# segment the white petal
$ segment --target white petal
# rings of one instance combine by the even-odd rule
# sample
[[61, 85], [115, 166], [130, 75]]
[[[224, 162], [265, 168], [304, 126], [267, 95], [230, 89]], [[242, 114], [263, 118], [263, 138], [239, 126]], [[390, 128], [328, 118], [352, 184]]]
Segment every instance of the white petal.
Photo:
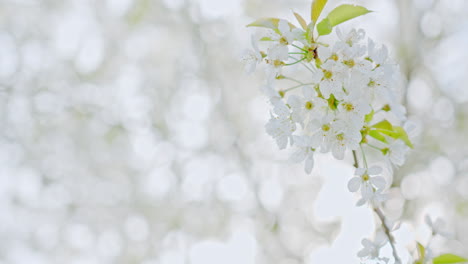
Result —
[[370, 250], [368, 248], [364, 248], [360, 250], [357, 254], [358, 257], [362, 258], [366, 257], [370, 254]]
[[380, 176], [375, 176], [377, 177], [371, 177], [370, 180], [373, 185], [378, 189], [381, 189], [385, 187], [386, 183], [386, 181], [384, 177]]
[[331, 52], [330, 48], [323, 46], [319, 46], [317, 51], [319, 58], [323, 61], [324, 61], [330, 57], [331, 56]]
[[302, 106], [301, 99], [296, 95], [292, 95], [288, 97], [288, 101], [287, 99], [289, 105], [293, 108], [300, 108]]
[[350, 192], [354, 192], [358, 191], [361, 185], [362, 181], [360, 177], [353, 177], [348, 183], [348, 188]]
[[277, 146], [278, 144], [279, 149], [285, 149], [287, 145], [288, 142], [288, 138], [285, 136], [281, 136], [276, 138]]
[[362, 198], [356, 203], [356, 207], [357, 205], [358, 207], [363, 205], [368, 201]]
[[313, 168], [314, 164], [314, 160], [312, 154], [309, 154], [309, 155], [306, 160], [305, 163], [305, 169], [306, 173], [310, 174]]
[[373, 166], [368, 169], [368, 174], [372, 175], [376, 175], [381, 173], [382, 172], [382, 168], [379, 166]]
[[335, 144], [332, 149], [332, 153], [335, 158], [339, 160], [343, 160], [344, 158], [345, 147], [338, 144]]
[[373, 192], [372, 188], [369, 183], [364, 183], [361, 187], [361, 192], [362, 198], [367, 200], [371, 198], [373, 194]]
[[289, 32], [290, 30], [290, 28], [287, 21], [285, 20], [280, 20], [279, 25], [278, 23], [278, 28], [280, 32], [284, 34], [285, 32]]
[[308, 99], [310, 99], [314, 97], [314, 89], [310, 86], [304, 86], [302, 90], [305, 98]]
[[365, 174], [364, 173], [366, 172], [366, 169], [364, 168], [357, 168], [355, 172], [355, 175], [361, 176]]
[[304, 161], [305, 157], [306, 159], [306, 153], [301, 149], [299, 149], [291, 155], [289, 159], [291, 161], [297, 163]]
[[425, 215], [425, 222], [429, 227], [433, 228], [432, 220], [429, 215]]
[[295, 144], [300, 147], [308, 147], [310, 144], [310, 138], [307, 136], [298, 136], [294, 135], [293, 137], [294, 141]]

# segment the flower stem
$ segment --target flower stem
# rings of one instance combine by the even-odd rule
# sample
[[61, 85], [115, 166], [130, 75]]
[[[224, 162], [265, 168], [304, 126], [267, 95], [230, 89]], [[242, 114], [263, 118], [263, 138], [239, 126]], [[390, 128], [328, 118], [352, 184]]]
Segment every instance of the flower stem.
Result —
[[359, 167], [357, 156], [356, 152], [354, 149], [352, 152], [354, 160], [354, 167], [357, 168]]
[[361, 144], [360, 147], [364, 163], [366, 170], [368, 167], [368, 166], [364, 150]]
[[301, 62], [306, 59], [305, 57], [292, 63], [286, 64], [283, 65], [288, 66], [296, 64]]
[[292, 46], [305, 52], [309, 52], [308, 51], [303, 49], [296, 45], [292, 44]]
[[306, 85], [304, 83], [300, 81], [290, 77], [284, 76], [284, 80], [285, 79], [295, 82], [299, 84]]
[[282, 91], [287, 92], [300, 87], [303, 86], [308, 85], [312, 85], [315, 83], [301, 83], [301, 84], [288, 88]]

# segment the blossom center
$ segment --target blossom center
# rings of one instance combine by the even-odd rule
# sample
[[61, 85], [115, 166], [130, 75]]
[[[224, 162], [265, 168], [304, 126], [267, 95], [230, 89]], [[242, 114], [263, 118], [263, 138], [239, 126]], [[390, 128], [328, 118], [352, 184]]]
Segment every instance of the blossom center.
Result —
[[363, 176], [362, 174], [362, 180], [364, 181], [368, 181], [370, 178], [368, 174], [364, 174]]
[[308, 110], [311, 110], [314, 106], [312, 102], [311, 101], [307, 101], [305, 104], [305, 108]]
[[283, 45], [288, 45], [289, 44], [287, 39], [285, 39], [287, 38], [283, 36], [279, 39], [279, 43]]
[[343, 141], [344, 139], [344, 135], [345, 134], [341, 133], [336, 136], [336, 137], [338, 141]]
[[346, 111], [350, 112], [354, 110], [355, 108], [355, 106], [353, 104], [349, 103], [344, 103], [343, 106]]
[[343, 62], [344, 64], [351, 68], [355, 66], [355, 64], [354, 60], [350, 59], [352, 60], [347, 60]]
[[322, 130], [326, 132], [330, 130], [330, 125], [326, 124], [322, 126]]
[[329, 71], [325, 70], [324, 71], [324, 78], [327, 79], [331, 79], [333, 75], [333, 73]]
[[339, 57], [338, 58], [337, 54], [332, 54], [330, 57], [330, 59], [335, 60], [333, 61], [338, 61]]
[[274, 60], [273, 63], [274, 66], [277, 67], [281, 66], [285, 63], [279, 60]]

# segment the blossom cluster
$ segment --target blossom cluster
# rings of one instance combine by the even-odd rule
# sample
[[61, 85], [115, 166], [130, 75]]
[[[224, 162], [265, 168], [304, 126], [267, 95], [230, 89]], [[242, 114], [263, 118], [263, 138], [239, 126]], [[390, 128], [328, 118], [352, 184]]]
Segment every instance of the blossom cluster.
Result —
[[[405, 109], [398, 101], [396, 85], [398, 74], [398, 67], [388, 58], [388, 49], [384, 46], [377, 46], [372, 39], [365, 40], [365, 30], [352, 30], [346, 34], [337, 29], [338, 40], [332, 45], [311, 41], [308, 37], [308, 32], [292, 25], [285, 20], [279, 20], [277, 28], [269, 29], [267, 33], [259, 38], [252, 38], [253, 49], [244, 56], [247, 72], [253, 72], [258, 64], [264, 64], [267, 78], [263, 90], [268, 97], [272, 106], [270, 119], [266, 125], [266, 132], [273, 137], [281, 150], [291, 146], [294, 150], [290, 160], [297, 162], [304, 162], [307, 174], [312, 171], [314, 163], [314, 154], [318, 151], [324, 153], [331, 152], [336, 159], [344, 159], [346, 150], [356, 151], [364, 145], [377, 149], [389, 164], [398, 166], [403, 164], [405, 154], [411, 145], [404, 129], [396, 125], [406, 120]], [[358, 204], [363, 204], [368, 201], [381, 201], [384, 195], [379, 195], [385, 187], [385, 180], [380, 176], [377, 182], [371, 181], [366, 168], [362, 168], [357, 172], [363, 184], [361, 190], [362, 198]], [[284, 73], [284, 68], [292, 65], [296, 67], [302, 65], [307, 72], [307, 81], [301, 81]], [[277, 83], [286, 81], [294, 82], [294, 86], [283, 89], [276, 89]], [[352, 192], [359, 189], [358, 181], [353, 179], [348, 186]], [[259, 50], [259, 43], [265, 47], [265, 51]]]

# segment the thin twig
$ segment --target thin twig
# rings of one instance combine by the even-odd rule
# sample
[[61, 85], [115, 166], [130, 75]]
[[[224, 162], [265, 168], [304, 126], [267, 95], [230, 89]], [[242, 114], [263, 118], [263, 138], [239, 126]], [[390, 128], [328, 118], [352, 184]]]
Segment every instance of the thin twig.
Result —
[[392, 235], [390, 230], [386, 224], [385, 221], [385, 217], [383, 213], [380, 209], [381, 208], [376, 207], [374, 210], [378, 216], [381, 222], [382, 222], [382, 226], [386, 235], [387, 235], [389, 241], [392, 248], [393, 257], [395, 258], [395, 264], [400, 264], [401, 262], [401, 261], [397, 253], [395, 245], [395, 241]]
[[[390, 230], [386, 224], [385, 221], [385, 217], [382, 211], [377, 207], [375, 207], [374, 210], [375, 212], [378, 216], [382, 224], [382, 226], [387, 237], [392, 248], [392, 253], [395, 260], [395, 264], [401, 264], [401, 261], [398, 255], [395, 245], [395, 241], [392, 235]], [[353, 150], [354, 166], [355, 168], [359, 168], [359, 162], [358, 164], [357, 154], [355, 150]]]
[[356, 152], [354, 149], [352, 152], [354, 160], [354, 167], [357, 168], [359, 167], [357, 156]]

